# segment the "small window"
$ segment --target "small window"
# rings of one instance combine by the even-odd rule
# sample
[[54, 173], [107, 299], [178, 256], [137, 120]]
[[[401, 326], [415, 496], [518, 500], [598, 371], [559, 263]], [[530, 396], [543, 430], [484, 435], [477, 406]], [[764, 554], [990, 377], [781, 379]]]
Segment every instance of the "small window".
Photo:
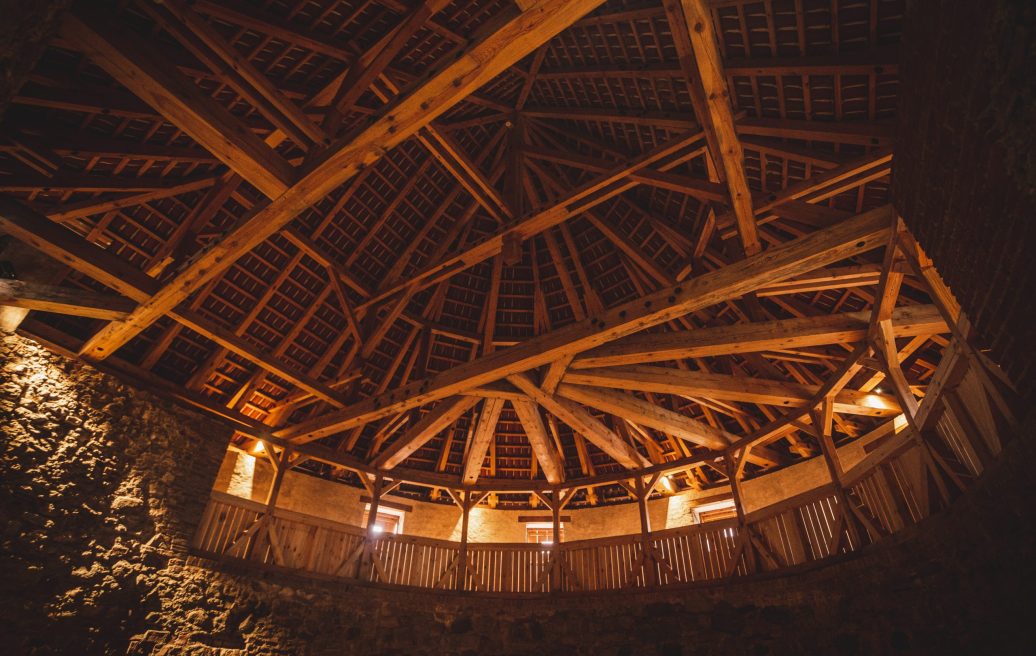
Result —
[[732, 518], [736, 518], [737, 515], [733, 500], [702, 505], [695, 509], [695, 514], [697, 515], [699, 523], [713, 522]]
[[[530, 522], [526, 524], [526, 542], [532, 544], [544, 544], [548, 545], [553, 544], [553, 527], [551, 523], [539, 522]], [[559, 537], [560, 541], [564, 542], [564, 522], [559, 525]]]
[[[377, 514], [374, 528], [374, 532], [386, 534], [402, 534], [404, 514], [402, 511], [384, 507], [379, 507]], [[366, 504], [363, 525], [366, 529], [369, 521], [370, 504]]]

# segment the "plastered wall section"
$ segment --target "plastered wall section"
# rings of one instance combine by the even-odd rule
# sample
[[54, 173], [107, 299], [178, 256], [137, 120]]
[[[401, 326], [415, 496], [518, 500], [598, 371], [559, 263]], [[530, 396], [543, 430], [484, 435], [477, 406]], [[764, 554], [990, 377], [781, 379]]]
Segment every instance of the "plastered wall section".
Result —
[[[357, 488], [293, 471], [286, 474], [277, 502], [278, 507], [356, 526], [363, 526], [366, 504], [360, 500], [367, 493]], [[752, 512], [831, 482], [823, 457], [817, 457], [743, 482], [745, 512]], [[567, 509], [562, 513], [572, 519], [564, 527], [564, 540], [569, 541], [632, 534], [640, 532], [639, 515], [635, 502], [588, 508]], [[226, 455], [214, 486], [215, 490], [264, 503], [274, 472], [266, 457], [230, 450]], [[404, 512], [403, 534], [458, 541], [461, 534], [461, 512], [454, 504], [419, 501], [389, 494], [386, 501], [409, 506], [411, 510]], [[531, 510], [503, 510], [480, 506], [472, 510], [469, 525], [469, 542], [526, 542], [526, 525], [518, 517], [537, 516], [549, 517], [550, 511], [543, 507]], [[652, 531], [691, 525], [695, 520], [695, 507], [731, 496], [729, 488], [722, 486], [702, 492], [688, 491], [648, 501], [648, 510]], [[864, 438], [838, 448], [843, 468], [849, 469], [866, 455], [865, 445], [873, 440]]]

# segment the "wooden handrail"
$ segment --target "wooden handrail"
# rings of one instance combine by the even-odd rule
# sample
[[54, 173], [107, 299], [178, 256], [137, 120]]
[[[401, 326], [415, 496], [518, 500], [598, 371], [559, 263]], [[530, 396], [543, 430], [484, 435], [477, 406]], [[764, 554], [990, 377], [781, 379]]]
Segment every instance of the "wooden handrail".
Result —
[[828, 483], [806, 491], [746, 514], [745, 518], [748, 523], [758, 522], [796, 507], [803, 505], [809, 501], [828, 496], [834, 491], [834, 483]]
[[218, 558], [237, 558], [319, 576], [425, 588], [500, 593], [582, 592], [654, 585], [671, 585], [781, 569], [853, 551], [928, 516], [936, 506], [948, 506], [950, 490], [962, 490], [999, 451], [1003, 438], [991, 440], [974, 426], [994, 424], [993, 413], [1004, 407], [1003, 399], [975, 398], [978, 394], [993, 395], [995, 388], [977, 383], [973, 360], [953, 359], [954, 379], [968, 383], [975, 393], [965, 397], [948, 388], [927, 395], [921, 402], [922, 416], [933, 418], [918, 429], [931, 431], [920, 440], [909, 427], [878, 434], [869, 453], [840, 476], [840, 488], [833, 481], [745, 514], [743, 520], [731, 519], [633, 534], [564, 542], [555, 548], [523, 543], [469, 543], [464, 550], [459, 542], [411, 535], [373, 535], [356, 526], [274, 506], [213, 491], [193, 544], [199, 555]]

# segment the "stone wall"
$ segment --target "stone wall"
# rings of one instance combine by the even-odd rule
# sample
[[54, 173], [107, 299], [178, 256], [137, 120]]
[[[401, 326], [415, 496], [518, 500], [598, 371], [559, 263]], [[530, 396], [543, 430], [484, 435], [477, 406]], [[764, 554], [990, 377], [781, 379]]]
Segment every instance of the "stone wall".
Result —
[[[1026, 465], [1036, 456], [1036, 420], [1028, 420], [1024, 439], [1012, 442], [982, 480], [947, 511], [859, 553], [803, 569], [743, 580], [650, 592], [607, 593], [588, 597], [506, 598], [395, 590], [358, 585], [324, 584], [279, 574], [257, 574], [253, 569], [218, 569], [220, 584], [209, 585], [206, 611], [220, 627], [225, 607], [234, 607], [243, 618], [240, 639], [250, 654], [278, 646], [282, 653], [472, 656], [481, 654], [677, 656], [695, 654], [886, 654], [1027, 653], [1031, 651], [1031, 592], [1036, 581], [1036, 515], [1024, 508], [1036, 489]], [[190, 638], [182, 637], [183, 650], [163, 653], [189, 653]]]
[[[360, 498], [367, 493], [361, 489], [322, 479], [300, 472], [288, 472], [285, 476], [277, 502], [278, 507], [356, 526], [364, 525], [366, 504]], [[566, 509], [563, 514], [572, 520], [564, 526], [566, 541], [639, 533], [639, 513], [636, 504], [627, 503], [591, 509]], [[431, 503], [388, 494], [386, 501], [407, 505], [411, 509], [404, 513], [403, 534], [430, 538], [459, 541], [461, 532], [461, 511], [455, 504]], [[264, 501], [273, 477], [272, 468], [265, 459], [230, 450], [226, 457], [215, 485], [215, 490], [258, 501]], [[525, 524], [519, 521], [520, 516], [541, 516], [549, 519], [550, 511], [544, 507], [526, 510], [506, 510], [479, 506], [471, 510], [469, 522], [469, 542], [526, 542]], [[691, 507], [683, 497], [666, 498], [649, 501], [649, 513], [654, 529], [692, 524]]]
[[7, 653], [99, 653], [110, 647], [117, 653], [142, 626], [160, 625], [178, 591], [168, 584], [168, 563], [185, 553], [230, 436], [229, 428], [129, 387], [111, 377], [57, 355], [32, 342], [8, 333], [0, 333], [0, 520], [4, 526], [0, 578], [0, 642]]
[[1025, 622], [1033, 582], [1034, 514], [1026, 510], [1036, 491], [1025, 466], [1034, 457], [1032, 420], [1026, 438], [1012, 443], [985, 479], [944, 514], [849, 558], [793, 572], [719, 584], [649, 592], [519, 599], [409, 591], [330, 583], [200, 561], [182, 554], [223, 457], [228, 429], [13, 336], [0, 339], [0, 402], [2, 445], [0, 476], [5, 557], [0, 562], [0, 637], [6, 653], [25, 654], [313, 654], [536, 654], [885, 653], [1020, 652], [1030, 643]]
[[948, 512], [853, 557], [796, 572], [722, 584], [650, 592], [517, 599], [382, 589], [361, 585], [332, 584], [185, 558], [181, 552], [218, 468], [226, 436], [224, 428], [12, 336], [2, 339], [3, 484], [4, 559], [0, 565], [0, 637], [10, 653], [253, 654], [484, 654], [945, 653], [963, 650], [1020, 652], [1028, 640], [1021, 629], [1032, 584], [1034, 517], [1021, 502], [1036, 494], [1025, 465], [1033, 456], [1033, 438], [1012, 443], [986, 479]]
[[900, 55], [899, 116], [893, 179], [894, 205], [964, 306], [993, 357], [1032, 400], [1036, 370], [1036, 310], [1032, 301], [1036, 293], [1036, 268], [1033, 264], [1036, 232], [1033, 210], [1036, 205], [1036, 74], [1036, 3], [1020, 0], [990, 0], [964, 3], [958, 0], [914, 0], [909, 3]]
[[[361, 499], [365, 491], [292, 470], [286, 474], [277, 501], [278, 507], [356, 526], [364, 526], [366, 504]], [[818, 457], [745, 481], [742, 489], [746, 512], [755, 511], [830, 483], [830, 474], [822, 458]], [[588, 508], [568, 508], [562, 513], [570, 519], [564, 529], [566, 541], [635, 534], [640, 532], [639, 510], [634, 502]], [[214, 485], [215, 490], [255, 501], [264, 502], [273, 479], [273, 470], [267, 459], [231, 449], [225, 457]], [[430, 503], [388, 494], [387, 501], [405, 504], [410, 509], [404, 513], [403, 534], [430, 538], [460, 541], [461, 511], [453, 504]], [[533, 515], [549, 518], [550, 511], [542, 507], [537, 510], [504, 510], [479, 506], [472, 510], [469, 525], [469, 542], [525, 542], [525, 525], [518, 517]], [[695, 523], [694, 509], [701, 504], [731, 498], [728, 485], [703, 491], [688, 490], [681, 493], [649, 500], [648, 511], [652, 530], [682, 527]], [[838, 447], [839, 459], [844, 469], [849, 470], [866, 455], [865, 446], [880, 435], [876, 433]]]

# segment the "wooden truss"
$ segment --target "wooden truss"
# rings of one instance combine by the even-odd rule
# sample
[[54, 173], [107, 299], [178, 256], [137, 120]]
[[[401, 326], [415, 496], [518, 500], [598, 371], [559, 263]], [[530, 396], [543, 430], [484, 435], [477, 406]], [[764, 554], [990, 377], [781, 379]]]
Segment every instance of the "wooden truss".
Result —
[[[19, 280], [0, 283], [0, 303], [36, 311], [21, 327], [39, 340], [232, 422], [240, 442], [260, 440], [286, 454], [277, 471], [296, 466], [355, 472], [362, 483], [402, 480], [461, 495], [484, 491], [540, 493], [549, 508], [561, 490], [582, 489], [588, 502], [599, 484], [644, 499], [664, 473], [697, 488], [830, 451], [835, 441], [855, 438], [902, 414], [913, 418], [959, 317], [948, 291], [886, 203], [893, 151], [882, 89], [895, 78], [894, 49], [885, 44], [875, 18], [865, 52], [813, 54], [802, 14], [794, 15], [797, 57], [775, 56], [780, 39], [767, 1], [766, 44], [755, 43], [741, 5], [688, 0], [606, 12], [600, 0], [375, 4], [379, 18], [300, 6], [286, 14], [223, 3], [138, 0], [120, 11], [78, 6], [65, 17], [49, 56], [88, 71], [77, 81], [47, 59], [2, 124], [0, 230], [69, 266], [62, 280]], [[674, 59], [636, 64], [648, 51], [612, 48], [609, 36], [627, 30]], [[836, 87], [834, 111], [811, 106], [810, 85]], [[868, 79], [861, 97], [842, 84], [842, 74]], [[73, 130], [70, 115], [90, 117]]]

